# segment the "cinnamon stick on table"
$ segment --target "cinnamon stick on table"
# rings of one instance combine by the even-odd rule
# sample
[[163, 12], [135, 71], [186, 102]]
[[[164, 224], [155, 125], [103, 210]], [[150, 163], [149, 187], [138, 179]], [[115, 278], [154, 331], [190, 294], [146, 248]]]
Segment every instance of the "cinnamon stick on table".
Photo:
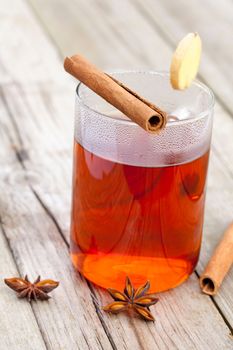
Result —
[[73, 55], [75, 56], [65, 58], [64, 67], [66, 71], [75, 77], [104, 99], [111, 104], [144, 129], [152, 133], [156, 133], [166, 126], [167, 114], [158, 107], [142, 97], [111, 76], [103, 72], [93, 65], [80, 55]]
[[222, 239], [218, 245], [205, 270], [200, 278], [200, 286], [203, 292], [209, 295], [215, 295], [217, 292], [225, 276], [233, 263], [233, 222], [226, 230], [224, 234]]

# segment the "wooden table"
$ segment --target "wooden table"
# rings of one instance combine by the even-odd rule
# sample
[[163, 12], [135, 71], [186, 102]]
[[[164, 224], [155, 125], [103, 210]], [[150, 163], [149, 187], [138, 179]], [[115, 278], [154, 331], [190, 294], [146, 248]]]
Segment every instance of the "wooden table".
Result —
[[[224, 229], [231, 222], [233, 215], [233, 110], [232, 95], [233, 79], [232, 60], [233, 2], [229, 0], [214, 1], [186, 0], [171, 1], [167, 0], [56, 0], [0, 0], [0, 159], [1, 163], [0, 202], [0, 276], [0, 349], [22, 350], [63, 349], [135, 349], [193, 349], [214, 350], [233, 349], [232, 327], [233, 323], [233, 270], [229, 273], [216, 297], [209, 297], [200, 293], [198, 279]], [[89, 283], [73, 269], [69, 256], [69, 233], [73, 126], [75, 81], [63, 72], [62, 63], [64, 55], [80, 52], [104, 69], [129, 68], [168, 69], [172, 52], [178, 40], [188, 32], [196, 30], [202, 35], [204, 47], [199, 78], [208, 84], [215, 92], [216, 102], [212, 152], [210, 164], [204, 233], [201, 257], [196, 270], [187, 282], [175, 289], [159, 295], [160, 302], [151, 309], [156, 318], [156, 323], [147, 323], [123, 313], [116, 316], [105, 314], [100, 307], [111, 299], [106, 293]], [[2, 278], [25, 274], [34, 279], [40, 273], [43, 279], [49, 277], [60, 281], [60, 287], [53, 292], [53, 298], [48, 302], [29, 303], [25, 300], [19, 300], [3, 283]]]

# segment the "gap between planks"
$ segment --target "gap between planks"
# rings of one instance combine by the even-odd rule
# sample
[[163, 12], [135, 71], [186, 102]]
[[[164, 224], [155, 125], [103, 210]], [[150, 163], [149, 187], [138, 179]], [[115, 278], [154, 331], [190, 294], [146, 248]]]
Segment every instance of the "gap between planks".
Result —
[[[150, 14], [145, 11], [144, 7], [138, 2], [134, 2], [135, 7], [139, 10], [150, 23], [151, 26], [156, 29], [156, 31], [162, 39], [170, 48], [174, 49], [174, 43], [167, 34], [159, 25]], [[62, 60], [64, 56], [61, 49], [59, 47], [53, 36], [49, 31], [45, 24], [41, 19], [38, 13], [30, 1], [27, 1], [35, 16], [37, 20], [40, 24], [47, 36], [51, 42], [51, 44], [55, 47], [57, 52], [58, 52], [61, 59]], [[214, 298], [209, 297], [212, 302], [214, 306], [220, 314], [224, 322], [227, 326], [233, 335], [233, 330], [225, 315], [223, 311]], [[232, 117], [233, 117], [232, 113], [225, 103], [218, 94], [215, 93], [216, 99], [225, 111]], [[127, 46], [127, 42], [124, 41], [122, 35], [116, 31], [113, 26], [112, 29], [127, 49], [133, 50], [133, 48]], [[206, 81], [200, 73], [199, 75], [206, 84]], [[63, 234], [59, 227], [59, 231], [62, 235], [64, 240], [65, 238]], [[197, 271], [195, 271], [197, 278], [199, 278], [199, 275]], [[53, 217], [57, 224], [58, 224], [55, 218]], [[221, 163], [222, 161], [221, 157], [220, 159]], [[43, 205], [43, 201], [41, 204]]]
[[[209, 297], [216, 308], [220, 314], [225, 323], [229, 329], [230, 331], [230, 333], [233, 337], [233, 328], [228, 320], [225, 315], [223, 311], [220, 307], [217, 302], [214, 298], [213, 296], [209, 295], [206, 296]], [[200, 279], [200, 276], [197, 270], [195, 268], [194, 272], [198, 279]]]
[[[133, 3], [138, 9], [150, 23], [152, 27], [154, 27], [159, 34], [170, 47], [173, 51], [175, 42], [171, 40], [169, 36], [156, 21], [154, 17], [153, 18], [151, 13], [145, 10], [144, 6], [142, 6], [140, 2], [137, 1]], [[225, 315], [223, 311], [216, 301], [213, 296], [209, 296], [211, 300], [229, 329], [232, 335], [233, 335], [233, 328], [230, 324]], [[214, 91], [215, 98], [216, 100], [221, 106], [225, 112], [233, 118], [233, 113], [219, 95]], [[219, 159], [225, 166], [228, 170], [232, 177], [233, 179], [233, 174], [231, 170], [227, 166], [222, 159], [216, 149], [214, 149], [214, 151], [217, 155]], [[199, 73], [198, 75], [205, 84], [208, 85], [206, 79], [204, 79], [203, 75]], [[195, 268], [195, 274], [199, 280], [200, 276], [197, 270]]]
[[[18, 154], [21, 155], [21, 154], [25, 153], [25, 152], [25, 148], [23, 148], [24, 151], [22, 152], [21, 152], [19, 147]], [[131, 321], [133, 326], [134, 324], [132, 323], [134, 322], [130, 320], [130, 323]], [[136, 331], [134, 332], [137, 333], [137, 329], [135, 328]], [[214, 306], [213, 309], [215, 309]], [[9, 100], [10, 102], [10, 99]], [[20, 156], [20, 157], [21, 157], [22, 156]], [[164, 331], [164, 330], [163, 329], [163, 331]], [[186, 332], [186, 334], [187, 334], [187, 333]], [[136, 334], [135, 335], [136, 337]], [[140, 335], [139, 336], [140, 338]]]
[[[9, 253], [14, 263], [15, 268], [19, 276], [21, 275], [18, 265], [16, 260], [10, 243], [6, 233], [5, 230], [3, 221], [0, 214], [0, 228], [1, 230], [7, 246], [8, 248]], [[45, 349], [48, 349], [48, 347], [45, 339], [43, 335], [43, 333], [39, 324], [36, 316], [35, 311], [33, 308], [32, 303], [30, 303], [30, 308], [34, 318], [39, 332], [44, 345]]]
[[[28, 179], [26, 170], [27, 169], [24, 163], [24, 159], [21, 155], [21, 151], [25, 152], [25, 150], [20, 132], [9, 107], [1, 87], [0, 88], [0, 94], [3, 102], [11, 120], [13, 126], [18, 139], [19, 144], [21, 149], [14, 147], [14, 151], [17, 161], [24, 171], [28, 186], [31, 191], [36, 199], [43, 209], [46, 214], [53, 223], [56, 228], [58, 233], [61, 237], [65, 244], [69, 252], [69, 244], [58, 222], [55, 217], [36, 191], [33, 187]], [[111, 345], [113, 350], [117, 350], [116, 345], [101, 314], [99, 306], [97, 299], [96, 294], [90, 282], [86, 280], [88, 288], [89, 288], [92, 301], [97, 315], [105, 333]], [[16, 266], [19, 275], [21, 275], [12, 249], [2, 224], [1, 215], [0, 218], [0, 223], [3, 233], [8, 245], [11, 254]], [[46, 340], [44, 337], [42, 330], [40, 326], [35, 312], [32, 303], [30, 303], [31, 308], [43, 340], [45, 345], [46, 349], [48, 349], [48, 344], [46, 344]], [[79, 275], [81, 273], [77, 272]], [[102, 344], [100, 343], [100, 344], [102, 348]]]

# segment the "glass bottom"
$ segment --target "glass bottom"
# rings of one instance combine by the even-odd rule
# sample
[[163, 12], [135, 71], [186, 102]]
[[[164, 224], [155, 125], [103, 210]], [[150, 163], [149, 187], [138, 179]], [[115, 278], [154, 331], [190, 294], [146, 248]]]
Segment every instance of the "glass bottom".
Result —
[[104, 288], [112, 288], [120, 290], [123, 290], [126, 276], [129, 276], [132, 282], [136, 288], [149, 280], [151, 284], [150, 293], [161, 292], [176, 287], [186, 280], [192, 272], [197, 262], [197, 259], [191, 263], [184, 259], [168, 259], [152, 257], [144, 257], [130, 256], [128, 257], [124, 256], [124, 263], [121, 255], [107, 255], [91, 254], [87, 255], [81, 254], [71, 254], [72, 261], [76, 269], [83, 274], [85, 278], [98, 285]]

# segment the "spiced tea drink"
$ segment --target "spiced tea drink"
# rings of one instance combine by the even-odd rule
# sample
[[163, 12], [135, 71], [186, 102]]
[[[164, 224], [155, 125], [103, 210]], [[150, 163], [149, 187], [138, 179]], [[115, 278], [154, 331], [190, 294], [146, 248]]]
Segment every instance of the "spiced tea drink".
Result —
[[150, 279], [152, 292], [166, 290], [176, 286], [185, 280], [191, 274], [197, 263], [201, 244], [208, 163], [212, 123], [212, 95], [204, 85], [196, 82], [185, 92], [175, 91], [170, 86], [167, 74], [153, 73], [134, 73], [118, 73], [118, 78], [147, 98], [155, 101], [173, 116], [168, 120], [166, 128], [156, 135], [149, 134], [112, 107], [82, 84], [77, 89], [74, 153], [72, 218], [71, 225], [71, 254], [74, 265], [86, 278], [101, 286], [121, 289], [124, 285], [126, 276], [129, 276], [136, 286]]

